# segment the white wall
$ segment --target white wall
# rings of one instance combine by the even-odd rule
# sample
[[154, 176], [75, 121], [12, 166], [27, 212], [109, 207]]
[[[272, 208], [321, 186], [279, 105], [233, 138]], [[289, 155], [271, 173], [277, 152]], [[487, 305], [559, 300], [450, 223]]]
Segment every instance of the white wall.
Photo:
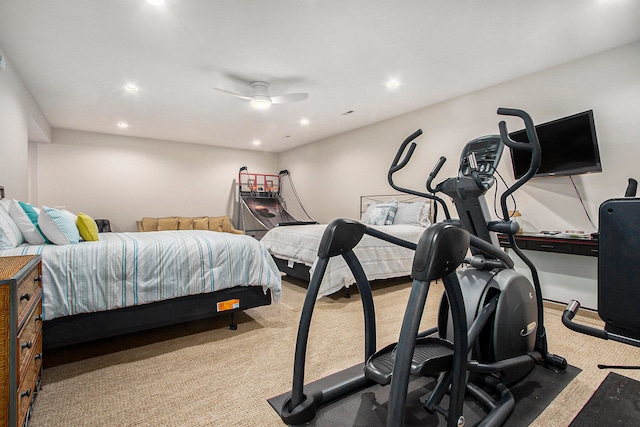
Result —
[[10, 60], [0, 49], [0, 53], [6, 61], [6, 68], [0, 72], [0, 185], [5, 187], [6, 196], [22, 200], [29, 200], [29, 172], [28, 151], [29, 129], [30, 123], [40, 129], [45, 137], [51, 133], [50, 127], [37, 104], [25, 86]]
[[[387, 170], [402, 140], [419, 127], [425, 132], [417, 141], [418, 147], [409, 166], [397, 176], [397, 183], [422, 190], [428, 174], [439, 157], [444, 154], [448, 160], [440, 174], [441, 178], [455, 175], [460, 151], [466, 142], [478, 136], [498, 133], [496, 109], [501, 106], [525, 109], [537, 124], [590, 109], [594, 111], [603, 169], [603, 173], [573, 177], [592, 219], [596, 224], [598, 207], [603, 200], [623, 196], [628, 176], [640, 178], [638, 145], [640, 102], [640, 42], [632, 44], [537, 73], [318, 142], [282, 153], [279, 159], [281, 168], [290, 169], [303, 203], [311, 215], [323, 223], [338, 217], [358, 217], [359, 196], [365, 194], [386, 194], [394, 192], [386, 182]], [[523, 213], [525, 231], [554, 230], [593, 230], [567, 176], [532, 180], [517, 193], [517, 207]], [[505, 151], [499, 170], [508, 183], [513, 182], [508, 151]], [[510, 130], [517, 130], [523, 126], [518, 122], [509, 119]]]
[[[573, 177], [593, 220], [597, 222], [597, 208], [604, 199], [623, 195], [627, 177], [635, 175], [639, 157], [633, 146], [638, 128], [636, 115], [640, 109], [640, 43], [635, 43], [496, 86], [276, 155], [179, 143], [112, 136], [65, 130], [54, 130], [52, 144], [32, 144], [31, 153], [34, 204], [64, 206], [73, 211], [85, 211], [92, 216], [110, 218], [115, 230], [133, 230], [135, 220], [143, 216], [232, 214], [233, 179], [240, 166], [247, 165], [250, 171], [275, 173], [282, 168], [289, 170], [304, 205], [312, 216], [323, 223], [338, 217], [358, 217], [359, 195], [393, 193], [386, 181], [387, 170], [401, 141], [419, 127], [424, 131], [411, 164], [396, 177], [399, 184], [421, 189], [437, 158], [444, 154], [449, 160], [439, 175], [443, 178], [456, 174], [459, 152], [466, 141], [481, 135], [497, 133], [497, 107], [504, 106], [525, 109], [539, 123], [589, 109], [594, 109], [604, 173]], [[577, 229], [593, 231], [567, 177], [534, 179], [517, 194], [518, 209], [524, 214], [526, 231]], [[0, 94], [9, 101], [0, 111], [2, 146], [1, 156], [17, 160], [0, 172], [0, 184], [4, 184], [12, 197], [20, 198], [27, 194], [26, 148], [20, 142], [26, 138], [28, 108], [12, 86], [18, 78], [5, 71], [0, 74]], [[508, 182], [513, 182], [507, 152], [499, 169]], [[521, 126], [517, 121], [508, 120], [513, 131]]]
[[95, 218], [109, 218], [113, 231], [135, 231], [135, 221], [145, 216], [157, 217], [166, 216], [206, 216], [233, 215], [235, 207], [235, 185], [240, 167], [247, 166], [250, 171], [261, 173], [277, 173], [277, 156], [273, 154], [208, 146], [59, 129], [53, 129], [53, 144], [32, 144], [38, 198], [34, 203], [38, 205], [63, 206], [74, 213], [83, 212]]

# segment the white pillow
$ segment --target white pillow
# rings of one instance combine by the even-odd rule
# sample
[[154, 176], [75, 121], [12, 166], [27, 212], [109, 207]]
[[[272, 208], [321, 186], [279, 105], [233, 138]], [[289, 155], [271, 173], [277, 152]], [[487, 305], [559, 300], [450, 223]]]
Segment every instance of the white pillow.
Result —
[[361, 220], [363, 223], [371, 225], [390, 225], [394, 223], [394, 219], [398, 206], [398, 202], [396, 201], [385, 203], [379, 203], [371, 205], [368, 207]]
[[38, 222], [41, 230], [48, 239], [54, 244], [59, 245], [75, 244], [80, 241], [80, 237], [78, 229], [68, 216], [59, 210], [43, 206], [38, 218]]
[[36, 245], [43, 244], [47, 242], [38, 224], [38, 212], [30, 205], [13, 199], [9, 208], [9, 213], [21, 232], [24, 239], [27, 243]]
[[2, 236], [0, 243], [0, 248], [5, 249], [9, 249], [14, 248], [23, 243], [23, 237], [19, 228], [11, 217], [7, 210], [4, 207], [0, 209], [0, 233]]
[[375, 208], [376, 204], [374, 203], [369, 203], [368, 202], [366, 211], [361, 215], [360, 222], [365, 223], [366, 221], [370, 215], [371, 211]]
[[0, 228], [0, 250], [11, 249], [13, 249], [12, 245], [9, 241], [4, 233], [4, 230]]
[[0, 199], [0, 206], [5, 209], [5, 211], [9, 212], [9, 208], [11, 201], [11, 199]]
[[419, 224], [424, 227], [429, 227], [431, 224], [431, 212], [430, 212], [432, 204], [430, 202], [426, 201], [425, 201], [419, 217]]
[[428, 227], [431, 223], [429, 219], [430, 209], [430, 204], [426, 201], [422, 200], [410, 203], [399, 203], [395, 217], [394, 224], [403, 224], [416, 225], [426, 227]]

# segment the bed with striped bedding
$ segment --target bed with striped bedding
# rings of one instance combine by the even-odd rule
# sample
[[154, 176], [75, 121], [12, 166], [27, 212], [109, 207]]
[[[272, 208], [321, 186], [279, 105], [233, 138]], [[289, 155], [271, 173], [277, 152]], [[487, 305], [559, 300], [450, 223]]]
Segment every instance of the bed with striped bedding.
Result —
[[[278, 227], [271, 230], [260, 240], [274, 257], [281, 271], [294, 277], [309, 281], [316, 266], [318, 249], [327, 224]], [[354, 250], [368, 279], [375, 280], [409, 276], [413, 262], [414, 251], [379, 239], [365, 234]], [[318, 298], [332, 294], [355, 283], [355, 278], [343, 258], [338, 256], [330, 259], [319, 289]], [[369, 226], [382, 232], [416, 244], [427, 228], [412, 225]], [[296, 265], [302, 265], [308, 268], [307, 276], [302, 276], [291, 273]]]
[[[0, 251], [0, 256], [38, 254], [42, 256], [43, 316], [46, 324], [57, 319], [80, 317], [98, 313], [145, 306], [157, 302], [215, 293], [229, 289], [260, 288], [261, 292], [277, 301], [281, 291], [281, 275], [271, 256], [261, 243], [249, 236], [218, 232], [193, 230], [137, 233], [101, 233], [99, 241], [60, 246], [54, 245], [21, 245], [15, 248]], [[167, 306], [167, 317], [177, 314], [181, 318], [180, 313], [171, 313]], [[215, 306], [210, 309], [215, 314]]]
[[[360, 197], [360, 221], [377, 230], [408, 242], [417, 243], [428, 226], [436, 220], [436, 211], [433, 201], [409, 194], [393, 194], [389, 195], [368, 195]], [[308, 282], [314, 272], [320, 242], [327, 224], [280, 226], [268, 231], [261, 241], [272, 255], [281, 271], [289, 276]], [[375, 280], [410, 276], [415, 251], [365, 234], [354, 250], [368, 279]], [[335, 257], [330, 259], [319, 289], [318, 297], [330, 295], [344, 288], [349, 288], [356, 280], [342, 257]], [[378, 206], [395, 204], [395, 216], [388, 223], [386, 211], [384, 215], [385, 220], [379, 225], [373, 225], [366, 217]]]

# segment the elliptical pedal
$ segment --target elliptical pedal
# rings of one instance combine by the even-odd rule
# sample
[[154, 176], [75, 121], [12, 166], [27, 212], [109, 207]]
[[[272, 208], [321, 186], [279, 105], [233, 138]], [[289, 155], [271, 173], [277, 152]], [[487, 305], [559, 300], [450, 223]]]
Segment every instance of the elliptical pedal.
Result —
[[[435, 375], [450, 370], [452, 365], [453, 357], [453, 343], [444, 339], [433, 337], [420, 337], [416, 341], [412, 359], [410, 372], [412, 375], [425, 376]], [[393, 373], [397, 344], [395, 343], [383, 348], [372, 355], [367, 361], [364, 367], [365, 376], [369, 379], [381, 385], [386, 385], [390, 383]]]

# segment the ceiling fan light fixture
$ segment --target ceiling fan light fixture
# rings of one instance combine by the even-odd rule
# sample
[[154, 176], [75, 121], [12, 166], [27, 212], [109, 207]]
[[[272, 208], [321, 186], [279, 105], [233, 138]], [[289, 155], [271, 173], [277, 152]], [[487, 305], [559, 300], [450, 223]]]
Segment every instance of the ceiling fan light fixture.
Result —
[[272, 103], [271, 99], [268, 96], [256, 95], [250, 100], [250, 105], [255, 109], [260, 110], [264, 110], [270, 108]]
[[249, 101], [253, 109], [260, 110], [265, 110], [270, 108], [272, 104], [281, 104], [297, 102], [305, 100], [309, 97], [307, 93], [293, 93], [274, 96], [270, 96], [269, 91], [270, 84], [263, 81], [254, 81], [250, 84], [252, 91], [252, 95], [245, 95], [236, 93], [220, 88], [213, 88], [216, 90]]

